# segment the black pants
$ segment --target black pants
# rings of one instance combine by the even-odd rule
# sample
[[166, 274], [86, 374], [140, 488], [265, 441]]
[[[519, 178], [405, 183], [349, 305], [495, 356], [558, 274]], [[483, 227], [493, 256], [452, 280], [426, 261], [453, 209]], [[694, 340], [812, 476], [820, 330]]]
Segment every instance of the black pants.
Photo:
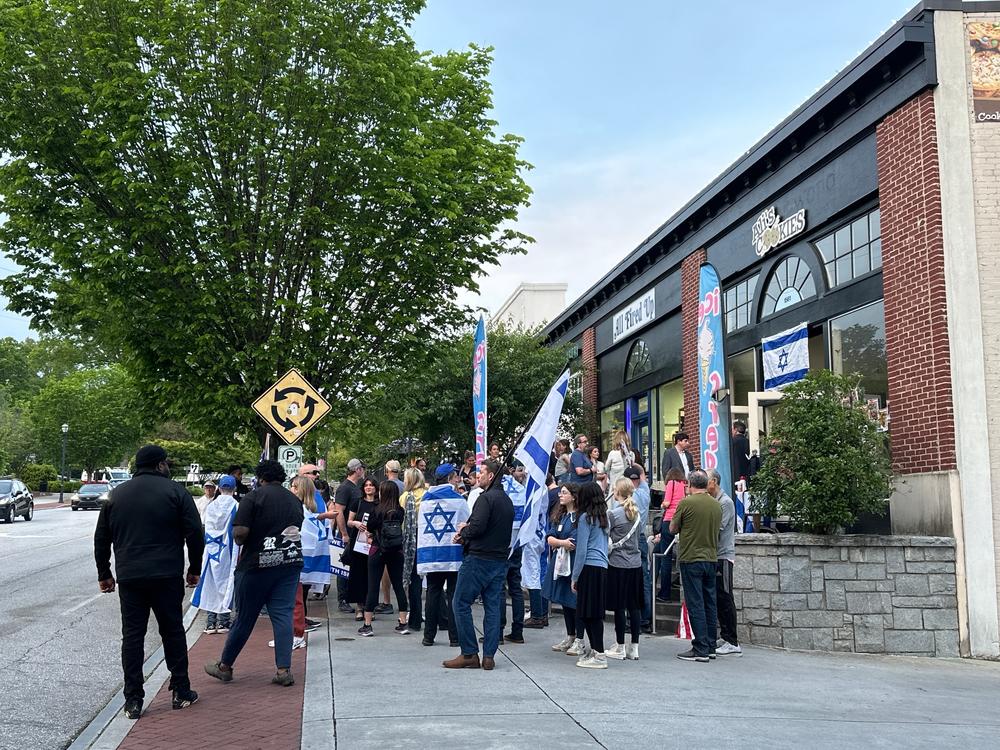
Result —
[[[523, 548], [518, 547], [508, 560], [508, 566], [505, 580], [507, 593], [510, 595], [512, 620], [510, 634], [515, 637], [523, 637], [524, 614], [525, 610], [524, 603], [524, 593], [522, 587], [521, 569]], [[506, 600], [501, 598], [501, 627], [505, 627], [507, 622], [506, 613]]]
[[434, 640], [438, 632], [439, 624], [443, 621], [443, 628], [447, 628], [450, 642], [458, 642], [457, 630], [451, 610], [454, 593], [458, 575], [457, 572], [432, 572], [426, 574], [428, 588], [427, 592], [426, 611], [424, 619], [424, 638], [430, 641]]
[[190, 690], [187, 645], [183, 622], [184, 579], [177, 577], [172, 577], [120, 582], [118, 587], [122, 617], [122, 662], [124, 674], [124, 695], [126, 699], [144, 697], [143, 682], [144, 642], [151, 610], [155, 616], [163, 646], [166, 663], [171, 675], [169, 690]]
[[619, 644], [625, 644], [626, 616], [627, 611], [630, 629], [630, 633], [632, 642], [638, 643], [641, 631], [641, 609], [635, 609], [627, 610], [622, 609], [614, 611], [616, 642]]
[[718, 618], [722, 639], [733, 645], [738, 645], [736, 614], [733, 592], [733, 563], [729, 561], [720, 559], [717, 563], [716, 585]]
[[596, 652], [603, 653], [605, 649], [603, 640], [604, 630], [604, 622], [603, 618], [581, 618], [592, 650]]
[[408, 613], [408, 603], [406, 591], [402, 579], [404, 561], [402, 548], [398, 549], [388, 550], [379, 549], [368, 556], [368, 588], [365, 611], [372, 612], [378, 603], [383, 572], [387, 570], [392, 587], [396, 595], [399, 614]]
[[584, 627], [583, 620], [576, 617], [576, 609], [563, 606], [564, 619], [568, 636], [573, 636], [578, 639], [582, 639], [584, 635]]
[[419, 630], [422, 626], [422, 611], [422, 579], [417, 573], [417, 568], [415, 560], [414, 562], [408, 588], [408, 595], [410, 608], [408, 625], [411, 630]]

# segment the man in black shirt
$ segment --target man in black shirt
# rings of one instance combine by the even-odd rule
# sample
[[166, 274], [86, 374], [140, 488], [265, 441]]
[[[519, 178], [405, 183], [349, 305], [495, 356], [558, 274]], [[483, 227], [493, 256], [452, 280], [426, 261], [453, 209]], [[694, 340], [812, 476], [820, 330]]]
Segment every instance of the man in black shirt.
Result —
[[[356, 510], [363, 497], [360, 487], [365, 477], [365, 468], [360, 459], [352, 458], [347, 465], [348, 472], [344, 481], [339, 484], [336, 490], [334, 500], [334, 508], [337, 514], [335, 518], [336, 526], [346, 545], [348, 538], [347, 521], [349, 513]], [[352, 613], [355, 609], [346, 601], [348, 579], [337, 575], [337, 582], [338, 608], [341, 612]]]
[[242, 482], [243, 468], [240, 464], [231, 464], [226, 473], [231, 476], [233, 476], [236, 481], [236, 487], [233, 493], [238, 502], [244, 496], [250, 492], [250, 488]]
[[155, 616], [162, 638], [165, 660], [171, 675], [169, 688], [172, 692], [173, 709], [183, 708], [197, 701], [198, 696], [190, 687], [186, 638], [183, 625], [184, 573], [184, 545], [188, 548], [189, 563], [186, 580], [192, 588], [198, 583], [205, 543], [201, 521], [193, 499], [183, 486], [170, 480], [166, 451], [158, 445], [146, 445], [138, 451], [135, 461], [136, 471], [134, 477], [116, 488], [101, 509], [94, 535], [95, 554], [100, 590], [108, 594], [116, 590], [116, 579], [112, 574], [110, 560], [113, 546], [122, 619], [122, 658], [124, 677], [125, 715], [131, 719], [138, 719], [142, 713], [144, 644], [150, 610]]
[[255, 471], [259, 486], [242, 499], [233, 522], [233, 540], [242, 547], [236, 569], [238, 581], [235, 592], [236, 618], [229, 633], [219, 661], [206, 664], [205, 669], [208, 674], [225, 682], [232, 681], [233, 664], [250, 636], [262, 609], [266, 605], [274, 633], [276, 673], [272, 683], [287, 686], [295, 684], [290, 669], [293, 634], [292, 618], [303, 560], [300, 531], [304, 516], [302, 502], [282, 485], [286, 478], [285, 470], [277, 461], [267, 460], [260, 463]]
[[[454, 659], [443, 662], [443, 666], [450, 669], [473, 668], [493, 669], [495, 665], [494, 657], [501, 635], [500, 609], [502, 589], [508, 567], [514, 512], [513, 504], [498, 482], [490, 488], [501, 467], [498, 461], [487, 459], [481, 465], [478, 483], [485, 491], [479, 496], [467, 523], [459, 524], [453, 542], [465, 545], [465, 554], [459, 572], [453, 604], [453, 612], [462, 653]], [[481, 665], [471, 609], [472, 604], [480, 595], [484, 604], [483, 640], [483, 658]]]

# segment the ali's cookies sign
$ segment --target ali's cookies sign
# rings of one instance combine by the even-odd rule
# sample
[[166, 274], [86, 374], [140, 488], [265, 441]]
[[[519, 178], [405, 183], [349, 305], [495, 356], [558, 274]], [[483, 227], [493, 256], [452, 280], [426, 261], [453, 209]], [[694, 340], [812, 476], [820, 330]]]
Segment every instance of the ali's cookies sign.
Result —
[[1000, 23], [990, 22], [975, 22], [966, 25], [969, 41], [970, 67], [972, 86], [974, 116], [976, 122], [993, 122], [1000, 123]]

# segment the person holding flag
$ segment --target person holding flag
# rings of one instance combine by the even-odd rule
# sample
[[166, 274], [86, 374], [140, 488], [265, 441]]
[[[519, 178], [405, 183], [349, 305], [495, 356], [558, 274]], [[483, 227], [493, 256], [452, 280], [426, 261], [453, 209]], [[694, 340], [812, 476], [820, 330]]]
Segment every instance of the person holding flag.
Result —
[[205, 536], [206, 552], [200, 579], [192, 597], [191, 606], [208, 612], [205, 634], [223, 634], [229, 632], [231, 625], [231, 614], [234, 592], [234, 575], [240, 548], [232, 539], [232, 524], [238, 505], [234, 495], [237, 484], [234, 477], [226, 475], [218, 479], [219, 494], [208, 503], [202, 514]]
[[[516, 544], [527, 502], [525, 465], [516, 458], [511, 464], [511, 471], [501, 478], [504, 490], [510, 498], [514, 506], [514, 518], [511, 541], [512, 549], [508, 562], [508, 569], [506, 575], [506, 589], [511, 601], [511, 631], [502, 636], [501, 643], [508, 641], [523, 645], [524, 611], [524, 595], [522, 585], [522, 554], [524, 547]], [[505, 595], [501, 591], [501, 626], [506, 627], [506, 606]]]

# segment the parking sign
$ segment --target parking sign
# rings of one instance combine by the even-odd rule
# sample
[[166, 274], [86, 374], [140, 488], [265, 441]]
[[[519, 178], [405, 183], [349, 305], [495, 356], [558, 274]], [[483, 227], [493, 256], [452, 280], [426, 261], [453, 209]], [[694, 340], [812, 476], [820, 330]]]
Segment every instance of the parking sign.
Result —
[[278, 451], [278, 460], [282, 465], [287, 475], [292, 476], [297, 474], [299, 468], [302, 464], [303, 449], [301, 445], [282, 445]]

